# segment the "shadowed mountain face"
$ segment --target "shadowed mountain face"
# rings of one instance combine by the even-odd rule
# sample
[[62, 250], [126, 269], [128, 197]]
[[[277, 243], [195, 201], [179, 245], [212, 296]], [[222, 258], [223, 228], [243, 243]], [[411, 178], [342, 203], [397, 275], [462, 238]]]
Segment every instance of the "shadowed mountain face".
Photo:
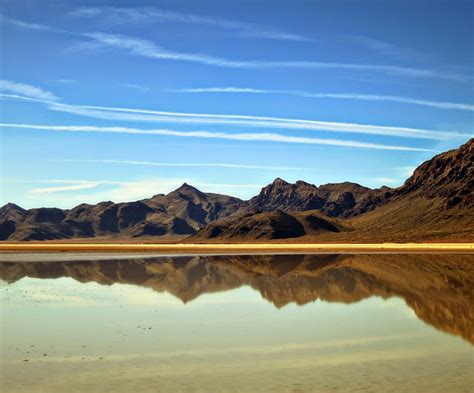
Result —
[[330, 233], [339, 232], [345, 230], [344, 226], [334, 219], [331, 218], [314, 211], [291, 213], [278, 210], [274, 212], [255, 213], [255, 214], [250, 213], [238, 215], [234, 214], [230, 218], [217, 221], [209, 224], [193, 236], [189, 240], [196, 241], [202, 240], [211, 241], [215, 240], [219, 241], [227, 239], [236, 240], [268, 240], [298, 238], [307, 235], [315, 235], [323, 232]]
[[263, 298], [269, 301], [279, 308], [291, 303], [302, 305], [319, 299], [330, 302], [353, 303], [376, 295], [385, 299], [394, 296], [401, 297], [420, 319], [440, 330], [460, 336], [474, 344], [474, 313], [472, 306], [474, 299], [474, 266], [473, 255], [321, 255], [225, 256], [162, 258], [49, 262], [7, 262], [8, 254], [0, 264], [0, 279], [12, 283], [24, 277], [47, 278], [70, 277], [80, 282], [95, 282], [105, 285], [117, 283], [130, 284], [151, 288], [158, 292], [166, 291], [188, 303], [202, 294], [225, 291], [245, 285], [249, 286], [260, 292]]
[[[317, 186], [301, 181], [291, 184], [279, 178], [262, 189], [258, 195], [245, 202], [233, 197], [202, 192], [187, 184], [166, 195], [161, 194], [140, 201], [125, 203], [102, 202], [95, 205], [82, 204], [70, 210], [47, 208], [25, 210], [11, 203], [0, 208], [0, 240], [20, 241], [100, 237], [116, 237], [124, 240], [145, 236], [188, 236], [200, 231], [195, 238], [199, 241], [218, 240], [244, 241], [298, 238], [306, 241], [329, 242], [431, 241], [474, 241], [474, 138], [461, 147], [438, 155], [418, 167], [404, 185], [395, 189], [384, 187], [375, 190], [348, 182]], [[297, 213], [310, 212], [314, 219], [305, 218]]]
[[442, 200], [444, 209], [448, 209], [456, 206], [465, 207], [472, 207], [474, 204], [474, 139], [471, 139], [469, 142], [457, 149], [440, 154], [430, 160], [425, 162], [416, 169], [411, 177], [395, 192], [395, 196], [413, 195], [431, 199], [438, 198]]
[[243, 204], [240, 199], [223, 195], [204, 193], [184, 183], [180, 188], [166, 195], [160, 194], [141, 201], [125, 203], [102, 202], [95, 205], [82, 204], [70, 210], [64, 210], [53, 208], [43, 208], [24, 210], [13, 204], [6, 205], [0, 209], [0, 240], [43, 240], [77, 238], [86, 238], [100, 236], [133, 238], [143, 236], [182, 235], [194, 234], [198, 229], [210, 222], [228, 215], [237, 210]]
[[281, 209], [290, 212], [295, 212], [311, 210], [318, 210], [327, 215], [335, 217], [351, 217], [373, 209], [383, 200], [388, 189], [381, 189], [373, 190], [355, 183], [346, 182], [337, 184], [329, 184], [317, 186], [301, 181], [292, 184], [278, 178], [272, 183], [268, 185], [261, 190], [260, 194], [252, 198], [243, 208], [248, 211], [273, 211], [277, 209]]

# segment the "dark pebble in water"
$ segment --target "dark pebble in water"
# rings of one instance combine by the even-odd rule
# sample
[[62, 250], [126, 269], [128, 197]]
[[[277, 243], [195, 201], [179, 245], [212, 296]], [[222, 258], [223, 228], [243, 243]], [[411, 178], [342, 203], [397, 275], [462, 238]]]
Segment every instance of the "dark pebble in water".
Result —
[[150, 330], [153, 328], [149, 327], [147, 328]]
[[103, 357], [99, 357], [99, 360], [103, 360]]
[[24, 359], [23, 362], [29, 362], [29, 360], [28, 359]]
[[44, 357], [45, 355], [45, 357], [49, 355], [45, 354], [47, 353], [43, 354]]

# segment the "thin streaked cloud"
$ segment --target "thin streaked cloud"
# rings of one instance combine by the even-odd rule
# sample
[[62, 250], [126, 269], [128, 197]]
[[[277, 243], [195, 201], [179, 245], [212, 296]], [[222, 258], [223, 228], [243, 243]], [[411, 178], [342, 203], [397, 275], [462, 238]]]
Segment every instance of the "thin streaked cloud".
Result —
[[[83, 34], [84, 37], [89, 38], [92, 45], [91, 49], [98, 50], [108, 47], [122, 50], [130, 54], [162, 60], [170, 60], [190, 62], [217, 67], [252, 69], [289, 68], [312, 69], [335, 69], [362, 72], [378, 72], [384, 74], [417, 78], [424, 78], [441, 79], [465, 83], [470, 83], [473, 79], [466, 75], [412, 67], [393, 65], [364, 64], [310, 61], [302, 60], [279, 61], [271, 60], [236, 60], [205, 54], [174, 51], [157, 45], [149, 40], [122, 35], [97, 32]], [[88, 46], [81, 45], [82, 50]]]
[[354, 93], [321, 93], [297, 90], [260, 89], [241, 87], [204, 87], [200, 88], [192, 88], [168, 89], [169, 92], [182, 93], [213, 93], [246, 94], [267, 94], [288, 95], [315, 98], [343, 99], [350, 100], [375, 101], [387, 101], [408, 104], [418, 105], [448, 110], [455, 110], [474, 111], [474, 104], [455, 102], [448, 102], [438, 101], [391, 95], [366, 94]]
[[383, 184], [381, 185], [391, 184], [395, 184], [400, 183], [400, 180], [398, 179], [386, 177], [379, 177], [375, 179], [377, 182]]
[[115, 160], [111, 159], [87, 160], [61, 159], [63, 160], [52, 160], [52, 161], [85, 163], [106, 164], [134, 165], [139, 166], [169, 167], [191, 167], [213, 168], [236, 169], [263, 170], [267, 170], [310, 171], [315, 171], [318, 169], [301, 167], [279, 166], [272, 166], [252, 165], [228, 163], [182, 163], [175, 162], [171, 163], [143, 161], [129, 160]]
[[59, 186], [51, 187], [39, 188], [30, 190], [30, 194], [34, 194], [51, 193], [69, 191], [74, 191], [93, 188], [97, 187], [100, 183], [81, 183], [79, 184], [74, 184], [66, 186]]
[[378, 73], [403, 77], [437, 79], [461, 83], [472, 83], [472, 76], [444, 70], [420, 68], [388, 64], [364, 64], [340, 62], [330, 62], [299, 60], [270, 60], [252, 59], [238, 60], [201, 53], [180, 52], [164, 48], [149, 40], [121, 34], [111, 34], [100, 32], [89, 32], [83, 33], [70, 31], [49, 26], [27, 22], [2, 16], [0, 20], [27, 29], [47, 31], [74, 36], [82, 40], [69, 48], [69, 52], [91, 51], [102, 52], [104, 48], [113, 48], [122, 50], [130, 54], [145, 57], [163, 60], [169, 60], [189, 62], [211, 66], [229, 68], [256, 69], [316, 69], [339, 70], [368, 73]]
[[275, 128], [289, 130], [324, 131], [347, 133], [358, 133], [363, 134], [437, 140], [449, 140], [458, 138], [462, 139], [472, 137], [472, 134], [463, 132], [430, 130], [405, 127], [397, 127], [341, 122], [334, 122], [261, 116], [191, 113], [128, 108], [82, 105], [72, 105], [36, 98], [27, 97], [16, 94], [0, 94], [0, 99], [15, 99], [46, 104], [49, 109], [93, 118], [118, 121], [131, 121], [184, 124], [196, 124], [219, 125], [259, 128]]
[[417, 167], [418, 166], [414, 165], [412, 166], [404, 166], [396, 167], [395, 169], [404, 176], [407, 177], [412, 176], [413, 174], [413, 173]]
[[357, 46], [362, 47], [379, 56], [390, 58], [397, 60], [405, 60], [410, 59], [420, 61], [435, 57], [431, 54], [405, 47], [396, 44], [382, 39], [361, 35], [354, 34], [352, 35], [344, 35], [340, 37], [339, 41], [342, 41], [344, 44], [351, 43]]
[[324, 145], [330, 146], [371, 149], [402, 151], [434, 151], [430, 149], [406, 146], [401, 146], [371, 143], [336, 139], [326, 139], [292, 136], [269, 133], [236, 133], [201, 131], [181, 131], [166, 129], [141, 129], [126, 127], [83, 126], [59, 125], [44, 125], [26, 124], [0, 123], [0, 128], [7, 128], [28, 129], [42, 131], [83, 133], [101, 133], [124, 134], [159, 136], [171, 136], [185, 138], [215, 139], [245, 141], [260, 142], [275, 142], [295, 144]]
[[42, 101], [57, 101], [60, 99], [52, 93], [44, 90], [40, 88], [29, 84], [13, 82], [13, 81], [2, 79], [0, 79], [0, 92], [6, 92], [7, 94], [20, 95], [25, 96], [25, 97]]
[[292, 93], [297, 91], [272, 90], [251, 88], [233, 87], [203, 87], [201, 88], [189, 88], [169, 89], [165, 90], [169, 92], [182, 93], [240, 93], [261, 94], [278, 94], [286, 92]]
[[140, 84], [126, 83], [120, 83], [119, 86], [142, 92], [146, 92], [150, 91], [150, 88], [146, 86], [138, 85]]
[[290, 130], [325, 131], [347, 133], [354, 133], [424, 139], [441, 140], [448, 140], [454, 138], [469, 138], [472, 134], [447, 131], [426, 130], [406, 127], [397, 127], [372, 125], [344, 122], [335, 122], [260, 116], [203, 114], [149, 110], [114, 107], [90, 106], [74, 106], [63, 104], [50, 105], [50, 109], [95, 118], [110, 120], [153, 122], [163, 122], [187, 124], [197, 124], [220, 125], [237, 126], [257, 128], [276, 128]]
[[63, 34], [72, 34], [69, 31], [51, 26], [22, 20], [17, 19], [8, 17], [0, 13], [0, 22], [6, 23], [23, 29], [37, 31], [49, 32]]
[[[126, 202], [148, 198], [159, 193], [168, 193], [176, 189], [186, 181], [205, 192], [215, 191], [220, 192], [224, 190], [230, 194], [252, 193], [262, 188], [262, 184], [228, 183], [215, 183], [179, 178], [163, 178], [159, 179], [131, 180], [127, 181], [72, 179], [17, 180], [23, 183], [41, 183], [48, 186], [30, 188], [28, 192], [29, 197], [38, 201], [42, 201], [42, 197], [47, 196], [47, 200], [57, 205], [69, 208], [81, 203], [98, 203], [105, 200], [111, 200], [115, 202]], [[77, 193], [72, 191], [86, 191]]]
[[108, 28], [123, 25], [170, 22], [175, 23], [201, 25], [223, 29], [234, 32], [238, 36], [243, 37], [289, 41], [313, 41], [309, 38], [304, 36], [250, 23], [227, 19], [211, 17], [168, 10], [155, 7], [139, 7], [135, 8], [117, 7], [81, 7], [70, 12], [68, 15], [79, 18], [93, 20], [99, 20], [102, 28]]

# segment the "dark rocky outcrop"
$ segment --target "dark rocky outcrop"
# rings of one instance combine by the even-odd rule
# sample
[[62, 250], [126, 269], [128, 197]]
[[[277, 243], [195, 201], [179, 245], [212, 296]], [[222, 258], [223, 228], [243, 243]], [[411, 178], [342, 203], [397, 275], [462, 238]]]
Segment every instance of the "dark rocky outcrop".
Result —
[[199, 241], [235, 241], [270, 240], [296, 238], [306, 235], [317, 234], [323, 232], [339, 232], [347, 229], [333, 219], [324, 216], [314, 211], [305, 212], [289, 213], [278, 210], [274, 212], [264, 212], [248, 213], [240, 215], [234, 215], [227, 219], [217, 221], [209, 224], [188, 240], [192, 242]]
[[25, 210], [13, 204], [6, 205], [0, 209], [0, 240], [21, 241], [33, 241], [98, 237], [120, 237], [163, 236], [167, 235], [180, 236], [191, 235], [211, 221], [224, 217], [236, 211], [243, 203], [240, 199], [223, 195], [202, 192], [184, 183], [180, 188], [166, 195], [160, 194], [148, 199], [126, 203], [101, 202], [95, 205], [81, 204], [69, 210], [63, 210], [55, 208], [44, 208]]

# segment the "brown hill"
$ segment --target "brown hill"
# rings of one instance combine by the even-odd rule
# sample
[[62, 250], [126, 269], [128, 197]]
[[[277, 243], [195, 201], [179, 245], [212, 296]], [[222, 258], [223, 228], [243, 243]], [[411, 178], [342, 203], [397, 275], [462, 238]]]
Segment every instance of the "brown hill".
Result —
[[191, 242], [206, 240], [233, 240], [249, 241], [252, 240], [267, 240], [297, 238], [305, 235], [316, 234], [322, 232], [339, 232], [345, 228], [334, 219], [324, 216], [313, 211], [308, 212], [288, 213], [278, 210], [274, 212], [250, 213], [238, 215], [233, 215], [229, 218], [210, 223], [196, 234], [188, 239]]
[[471, 140], [457, 149], [440, 154], [420, 165], [409, 179], [400, 187], [392, 191], [390, 196], [376, 209], [368, 213], [354, 218], [351, 223], [355, 230], [353, 235], [363, 237], [375, 236], [379, 239], [403, 241], [428, 240], [474, 241], [474, 139]]
[[228, 196], [216, 194], [206, 194], [184, 183], [180, 188], [166, 195], [160, 194], [148, 199], [140, 201], [125, 203], [102, 202], [95, 205], [82, 204], [69, 210], [64, 210], [53, 208], [44, 208], [25, 210], [13, 204], [6, 205], [0, 209], [0, 224], [0, 240], [44, 240], [78, 238], [88, 238], [97, 236], [106, 237], [122, 237], [126, 238], [144, 236], [182, 235], [186, 236], [194, 233], [203, 226], [212, 221], [226, 216], [236, 211], [243, 203], [240, 199]]
[[17, 205], [13, 203], [9, 203], [0, 208], [0, 221], [14, 220], [18, 220], [22, 217], [26, 210]]
[[274, 182], [263, 188], [259, 194], [251, 199], [241, 208], [246, 211], [273, 211], [280, 209], [289, 212], [293, 212], [313, 210], [318, 210], [330, 216], [337, 217], [349, 217], [364, 213], [376, 207], [385, 196], [386, 189], [378, 189], [374, 190], [355, 183], [346, 182], [322, 185], [318, 187], [303, 181], [298, 181], [294, 184], [289, 183], [279, 178], [277, 178]]
[[420, 165], [414, 172], [412, 176], [404, 183], [404, 185], [395, 191], [394, 197], [410, 195], [427, 199], [441, 199], [444, 203], [443, 207], [445, 210], [455, 206], [470, 207], [474, 206], [474, 138], [459, 148], [438, 155]]

